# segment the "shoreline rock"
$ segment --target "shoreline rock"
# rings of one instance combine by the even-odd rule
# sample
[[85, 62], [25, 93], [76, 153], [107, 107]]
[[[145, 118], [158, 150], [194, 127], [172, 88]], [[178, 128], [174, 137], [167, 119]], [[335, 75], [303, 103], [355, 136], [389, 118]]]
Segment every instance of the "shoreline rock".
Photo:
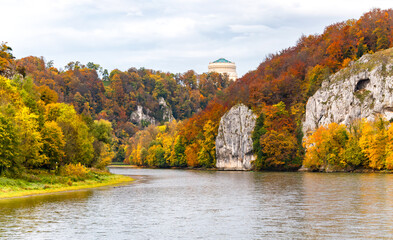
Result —
[[221, 118], [217, 136], [216, 139], [216, 166], [218, 170], [250, 170], [252, 167], [252, 163], [255, 159], [253, 151], [253, 146], [251, 136], [254, 129], [257, 117], [248, 107], [243, 104], [238, 104], [233, 107]]

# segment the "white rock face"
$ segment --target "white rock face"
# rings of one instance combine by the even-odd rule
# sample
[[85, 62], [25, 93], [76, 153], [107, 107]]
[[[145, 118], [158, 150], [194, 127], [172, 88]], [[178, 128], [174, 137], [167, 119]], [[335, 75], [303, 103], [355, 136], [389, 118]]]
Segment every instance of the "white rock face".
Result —
[[333, 122], [348, 125], [354, 120], [364, 118], [368, 120], [373, 120], [376, 115], [380, 114], [388, 120], [393, 118], [393, 54], [392, 48], [372, 55], [366, 55], [353, 64], [349, 67], [338, 72], [323, 82], [322, 87], [307, 101], [305, 118], [303, 124], [303, 132], [305, 136], [312, 131], [322, 125], [326, 125]]
[[159, 99], [159, 103], [160, 107], [163, 112], [163, 120], [166, 122], [170, 122], [174, 120], [174, 118], [171, 110], [167, 105], [165, 100], [163, 99], [165, 98], [160, 97]]
[[[139, 105], [138, 104], [137, 109], [137, 110], [131, 113], [130, 117], [130, 121], [131, 121], [138, 124], [138, 125], [142, 125], [142, 121], [148, 123], [148, 125], [152, 125], [159, 124], [161, 120], [158, 120], [152, 116], [154, 114], [148, 109], [145, 110], [146, 114], [143, 111], [143, 107]], [[174, 120], [176, 118], [174, 118], [171, 110], [166, 103], [165, 99], [161, 97], [160, 96], [159, 101], [160, 111], [162, 111], [162, 120], [165, 122], [170, 122]]]
[[223, 170], [248, 170], [252, 168], [252, 163], [255, 159], [253, 152], [253, 146], [251, 136], [255, 126], [257, 116], [246, 106], [244, 104], [240, 104], [233, 107], [221, 118], [217, 136], [216, 139], [216, 168]]
[[[137, 106], [137, 110], [131, 113], [130, 120], [139, 124], [140, 125], [141, 125], [143, 121], [148, 122], [146, 123], [153, 124], [153, 126], [156, 122], [155, 118], [148, 115], [143, 112], [143, 107], [139, 105]], [[150, 113], [150, 110], [146, 109], [147, 113]]]

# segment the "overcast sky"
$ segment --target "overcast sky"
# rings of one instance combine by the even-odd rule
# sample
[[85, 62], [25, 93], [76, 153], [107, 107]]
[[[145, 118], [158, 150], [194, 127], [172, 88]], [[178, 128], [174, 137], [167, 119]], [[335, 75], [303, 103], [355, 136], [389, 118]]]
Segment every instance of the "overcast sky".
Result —
[[126, 70], [131, 67], [144, 67], [167, 72], [182, 73], [191, 69], [199, 73], [207, 72], [208, 63], [222, 57], [236, 63], [239, 76], [255, 69], [264, 59], [266, 55], [294, 45], [300, 36], [318, 33], [322, 33], [325, 27], [333, 23], [359, 17], [364, 13], [375, 7], [386, 9], [393, 6], [392, 0], [306, 0], [302, 1], [288, 0], [152, 0], [0, 0], [0, 19], [1, 23], [0, 34], [0, 41], [8, 42], [16, 58], [31, 56], [42, 56], [47, 60], [54, 60], [54, 65], [59, 68], [71, 61], [79, 61], [84, 64], [91, 61], [111, 70], [115, 68]]

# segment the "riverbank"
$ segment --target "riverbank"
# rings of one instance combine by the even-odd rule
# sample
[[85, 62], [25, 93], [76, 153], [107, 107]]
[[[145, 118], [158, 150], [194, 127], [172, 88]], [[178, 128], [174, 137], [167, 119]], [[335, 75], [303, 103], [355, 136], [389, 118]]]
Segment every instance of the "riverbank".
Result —
[[33, 178], [32, 175], [22, 178], [14, 178], [0, 177], [0, 199], [20, 197], [38, 195], [61, 192], [82, 190], [83, 189], [87, 189], [119, 184], [133, 181], [134, 179], [128, 176], [112, 174], [107, 172], [102, 172], [94, 171], [87, 177], [83, 179], [79, 179], [77, 178], [60, 176], [48, 173], [43, 173], [35, 174]]
[[118, 164], [110, 164], [112, 165], [108, 165], [107, 168], [144, 168], [146, 167], [134, 165]]
[[[328, 168], [326, 169], [324, 168], [320, 170], [312, 170], [308, 168], [302, 167], [299, 169], [291, 171], [289, 170], [285, 171], [265, 170], [255, 171], [258, 172], [308, 172], [331, 173], [374, 173], [389, 174], [393, 174], [393, 170], [387, 170], [385, 169], [381, 170], [365, 168], [361, 168], [350, 170], [336, 169]], [[256, 170], [229, 170], [213, 168], [195, 168], [187, 167], [183, 168], [177, 167], [163, 168], [143, 166], [132, 165], [122, 164], [112, 164], [114, 165], [109, 165], [108, 168], [117, 168], [122, 169], [120, 168], [141, 169], [168, 169], [177, 170], [175, 169], [184, 170], [191, 170], [214, 171], [241, 171], [245, 172], [248, 171], [253, 172]]]
[[203, 168], [185, 167], [171, 167], [163, 168], [157, 167], [132, 165], [122, 164], [115, 164], [111, 165], [108, 165], [107, 168], [118, 168], [143, 169], [160, 169], [185, 170], [193, 170], [212, 171], [242, 171], [240, 170], [225, 170], [214, 168]]

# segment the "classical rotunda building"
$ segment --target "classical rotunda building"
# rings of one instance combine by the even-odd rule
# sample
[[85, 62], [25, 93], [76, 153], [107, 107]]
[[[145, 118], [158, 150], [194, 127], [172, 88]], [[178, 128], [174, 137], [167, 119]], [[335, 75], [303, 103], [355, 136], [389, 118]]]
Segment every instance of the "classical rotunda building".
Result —
[[237, 78], [236, 66], [234, 62], [229, 61], [223, 58], [221, 58], [213, 62], [210, 62], [208, 66], [208, 72], [216, 72], [221, 74], [225, 74], [226, 73], [228, 75], [229, 79], [235, 81]]

